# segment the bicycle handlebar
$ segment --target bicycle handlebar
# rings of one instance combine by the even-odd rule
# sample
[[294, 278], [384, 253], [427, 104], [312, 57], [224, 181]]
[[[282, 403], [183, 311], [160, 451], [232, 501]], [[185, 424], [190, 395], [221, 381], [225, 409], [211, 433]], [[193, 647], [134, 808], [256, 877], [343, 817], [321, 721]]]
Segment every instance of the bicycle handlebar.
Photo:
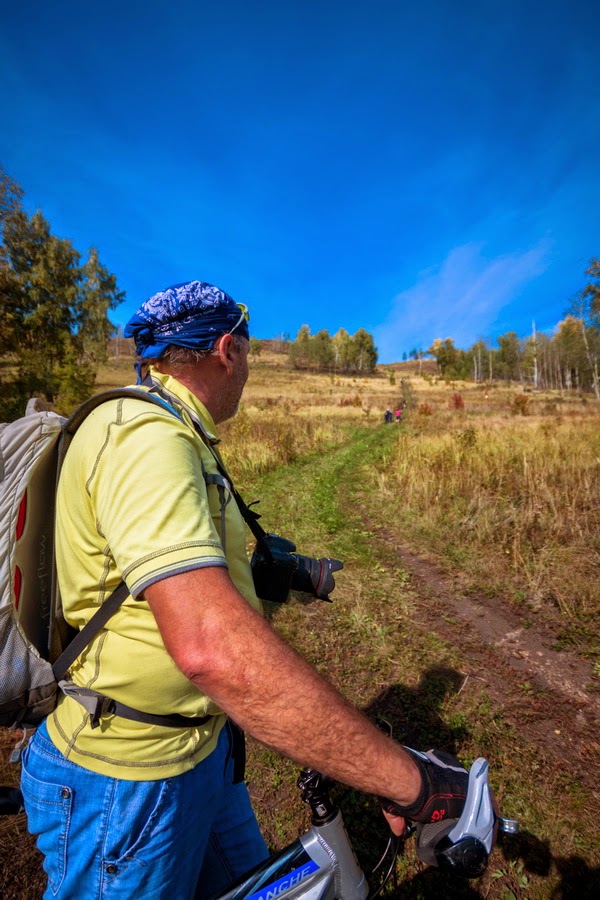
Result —
[[465, 877], [476, 878], [484, 872], [499, 829], [513, 834], [519, 829], [516, 820], [503, 819], [498, 813], [494, 797], [489, 784], [487, 760], [478, 757], [473, 764], [469, 772], [467, 795], [462, 813], [459, 819], [444, 820], [430, 824], [417, 826], [417, 855], [426, 864], [439, 867]]

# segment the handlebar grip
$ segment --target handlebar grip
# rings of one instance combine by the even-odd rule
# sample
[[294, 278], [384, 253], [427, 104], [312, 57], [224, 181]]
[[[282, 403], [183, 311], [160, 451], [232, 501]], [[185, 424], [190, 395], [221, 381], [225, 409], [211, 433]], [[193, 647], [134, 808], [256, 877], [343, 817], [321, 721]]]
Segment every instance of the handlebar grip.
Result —
[[416, 832], [416, 848], [419, 859], [426, 864], [432, 866], [437, 866], [439, 865], [436, 853], [436, 848], [448, 834], [459, 819], [449, 819], [424, 825], [417, 825]]
[[487, 867], [488, 853], [484, 843], [472, 835], [466, 835], [454, 843], [450, 838], [449, 834], [457, 823], [458, 818], [417, 826], [417, 855], [426, 864], [438, 867], [462, 877], [471, 878], [477, 878], [481, 876]]

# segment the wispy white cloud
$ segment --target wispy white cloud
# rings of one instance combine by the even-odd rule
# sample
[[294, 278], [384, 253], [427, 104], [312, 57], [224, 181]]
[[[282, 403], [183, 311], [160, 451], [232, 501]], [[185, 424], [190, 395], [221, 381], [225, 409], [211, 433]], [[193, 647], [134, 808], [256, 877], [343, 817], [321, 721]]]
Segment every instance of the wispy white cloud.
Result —
[[458, 346], [465, 347], [487, 333], [504, 307], [513, 302], [523, 288], [542, 274], [548, 266], [548, 240], [541, 240], [531, 248], [490, 259], [486, 257], [484, 243], [472, 242], [453, 248], [440, 266], [422, 272], [416, 284], [400, 293], [393, 299], [390, 312], [385, 321], [374, 332], [381, 362], [399, 361], [403, 352], [415, 347], [427, 349], [435, 338], [452, 337]]

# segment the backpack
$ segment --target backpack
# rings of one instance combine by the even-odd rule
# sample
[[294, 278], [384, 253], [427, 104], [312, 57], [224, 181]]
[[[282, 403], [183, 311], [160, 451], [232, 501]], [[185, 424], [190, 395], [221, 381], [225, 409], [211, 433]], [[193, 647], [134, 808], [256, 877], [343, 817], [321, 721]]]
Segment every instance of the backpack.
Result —
[[0, 424], [0, 726], [35, 727], [55, 708], [59, 688], [82, 704], [89, 712], [92, 727], [98, 726], [101, 715], [119, 715], [149, 724], [188, 727], [204, 724], [209, 717], [160, 716], [136, 710], [94, 691], [80, 687], [65, 679], [69, 667], [129, 595], [123, 581], [79, 633], [69, 628], [63, 618], [55, 566], [54, 546], [55, 497], [61, 465], [73, 435], [91, 411], [105, 401], [122, 397], [132, 397], [153, 403], [180, 417], [179, 413], [169, 402], [143, 389], [117, 388], [97, 395], [84, 402], [68, 419], [43, 408], [43, 404], [35, 398], [29, 401], [25, 416], [11, 423]]

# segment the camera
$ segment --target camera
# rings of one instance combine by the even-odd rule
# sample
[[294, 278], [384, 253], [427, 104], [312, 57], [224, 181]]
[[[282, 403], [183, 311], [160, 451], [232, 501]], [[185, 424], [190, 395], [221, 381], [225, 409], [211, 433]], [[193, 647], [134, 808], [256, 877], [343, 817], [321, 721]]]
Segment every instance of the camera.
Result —
[[343, 565], [341, 561], [329, 558], [316, 559], [295, 553], [296, 546], [292, 541], [272, 533], [266, 533], [257, 543], [251, 562], [254, 584], [257, 595], [264, 600], [277, 603], [286, 602], [291, 589], [309, 594], [319, 599], [329, 601], [329, 594], [335, 587], [333, 573], [342, 569]]

